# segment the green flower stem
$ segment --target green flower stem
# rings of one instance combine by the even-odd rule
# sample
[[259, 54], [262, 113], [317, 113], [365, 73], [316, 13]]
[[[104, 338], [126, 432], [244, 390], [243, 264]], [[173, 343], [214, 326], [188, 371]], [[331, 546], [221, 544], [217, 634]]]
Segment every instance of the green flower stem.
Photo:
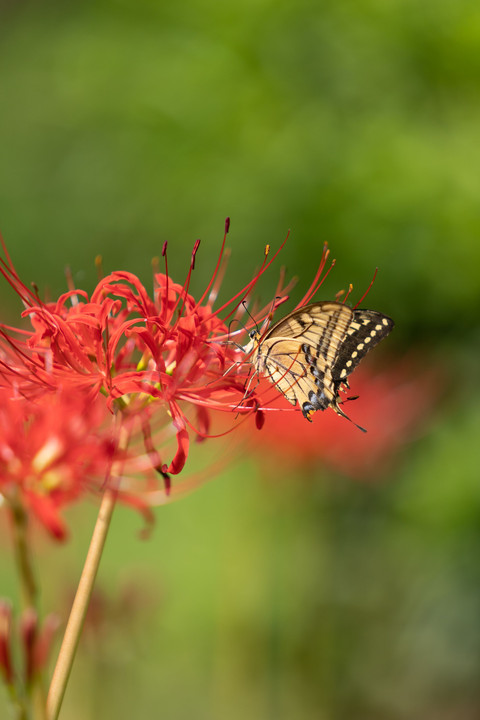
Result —
[[20, 503], [14, 503], [12, 507], [14, 548], [20, 583], [21, 600], [23, 609], [30, 608], [37, 609], [38, 590], [33, 569], [32, 560], [27, 538], [28, 526], [28, 517], [23, 507]]
[[[13, 502], [12, 508], [14, 549], [20, 582], [21, 605], [24, 612], [27, 608], [33, 608], [39, 618], [38, 603], [38, 588], [35, 576], [30, 548], [28, 541], [28, 516], [20, 502]], [[31, 685], [31, 694], [34, 711], [34, 715], [37, 720], [45, 720], [45, 695], [42, 675], [36, 672]], [[18, 698], [16, 703], [17, 715], [20, 720], [27, 717], [26, 703], [27, 705], [27, 697]]]

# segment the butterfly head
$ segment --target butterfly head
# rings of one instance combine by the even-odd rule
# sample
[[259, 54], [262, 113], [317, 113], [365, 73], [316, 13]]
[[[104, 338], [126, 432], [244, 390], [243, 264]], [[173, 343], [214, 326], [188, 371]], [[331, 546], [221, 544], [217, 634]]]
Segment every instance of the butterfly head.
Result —
[[253, 328], [255, 329], [250, 330], [248, 334], [250, 341], [243, 347], [243, 351], [248, 354], [252, 353], [258, 346], [260, 342], [261, 337], [260, 333], [257, 328]]

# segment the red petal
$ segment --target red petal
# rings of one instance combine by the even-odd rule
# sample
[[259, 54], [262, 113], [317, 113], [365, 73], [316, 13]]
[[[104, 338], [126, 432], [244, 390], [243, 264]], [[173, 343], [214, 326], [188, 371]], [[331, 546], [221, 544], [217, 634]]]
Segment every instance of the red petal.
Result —
[[33, 511], [37, 517], [52, 535], [56, 539], [60, 541], [66, 540], [68, 533], [67, 528], [60, 516], [56, 504], [50, 498], [37, 496], [29, 493], [28, 501]]
[[189, 436], [183, 418], [179, 409], [174, 403], [170, 403], [170, 407], [174, 425], [176, 429], [177, 447], [177, 451], [168, 468], [168, 472], [174, 474], [180, 473], [185, 464], [188, 453], [189, 445]]

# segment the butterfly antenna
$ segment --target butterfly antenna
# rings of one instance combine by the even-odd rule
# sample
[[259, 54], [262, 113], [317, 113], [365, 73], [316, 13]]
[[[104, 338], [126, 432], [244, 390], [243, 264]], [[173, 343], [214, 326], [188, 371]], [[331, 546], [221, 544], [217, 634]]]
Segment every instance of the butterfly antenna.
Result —
[[253, 315], [250, 312], [247, 306], [246, 301], [247, 300], [242, 300], [242, 302], [241, 303], [245, 310], [248, 315], [254, 324], [258, 333], [259, 333], [259, 329], [258, 324], [255, 319]]
[[230, 339], [231, 329], [231, 325], [235, 322], [240, 322], [238, 319], [234, 318], [229, 322], [228, 329], [228, 339], [222, 344], [229, 344], [233, 345], [238, 349], [243, 351], [244, 350], [243, 346], [238, 343], [237, 342]]

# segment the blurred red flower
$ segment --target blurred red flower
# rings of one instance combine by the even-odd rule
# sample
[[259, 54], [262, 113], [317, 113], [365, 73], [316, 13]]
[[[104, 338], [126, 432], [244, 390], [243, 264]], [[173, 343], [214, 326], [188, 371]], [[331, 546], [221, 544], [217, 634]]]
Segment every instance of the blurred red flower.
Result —
[[301, 413], [295, 412], [283, 397], [264, 394], [267, 404], [265, 408], [266, 421], [261, 431], [255, 434], [252, 441], [256, 450], [267, 463], [271, 455], [275, 455], [277, 467], [279, 459], [288, 470], [308, 469], [322, 463], [350, 477], [367, 480], [374, 479], [386, 471], [404, 445], [419, 433], [437, 397], [439, 372], [435, 370], [425, 370], [425, 366], [409, 359], [396, 363], [381, 371], [372, 372], [367, 365], [356, 370], [351, 380], [351, 396], [359, 396], [351, 404], [350, 414], [360, 418], [368, 433], [361, 433], [353, 423], [349, 423], [334, 413], [316, 413], [313, 419], [313, 427], [307, 427]]
[[[16, 696], [14, 686], [19, 683], [23, 691], [32, 682], [34, 675], [40, 672], [45, 666], [48, 660], [55, 634], [59, 626], [59, 620], [54, 614], [49, 614], [41, 624], [38, 619], [36, 611], [30, 607], [25, 609], [15, 623], [11, 604], [8, 600], [0, 599], [0, 667], [7, 685], [12, 690], [11, 695]], [[21, 645], [23, 658], [18, 657], [16, 645]], [[14, 665], [22, 665], [22, 660], [24, 666], [20, 669]]]
[[99, 492], [104, 484], [113, 462], [124, 454], [118, 452], [111, 428], [105, 429], [105, 412], [101, 404], [72, 391], [46, 394], [32, 401], [1, 388], [0, 393], [0, 494], [10, 508], [21, 507], [36, 517], [56, 539], [65, 539], [66, 528], [60, 514], [62, 508], [84, 495], [88, 491]]

